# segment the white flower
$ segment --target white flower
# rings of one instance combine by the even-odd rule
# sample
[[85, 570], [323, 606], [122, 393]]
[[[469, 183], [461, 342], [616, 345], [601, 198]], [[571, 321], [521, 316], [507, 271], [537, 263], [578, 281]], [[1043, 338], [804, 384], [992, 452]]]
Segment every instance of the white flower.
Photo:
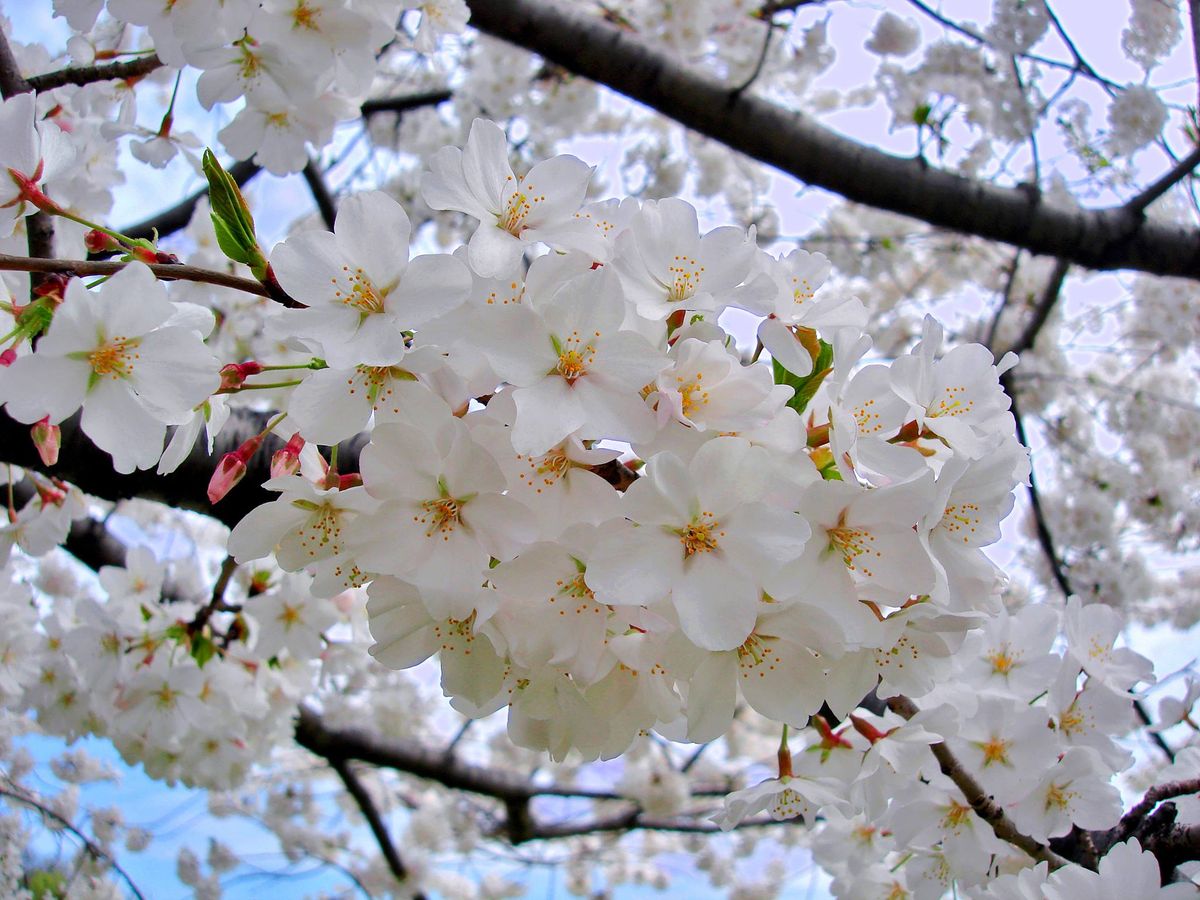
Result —
[[687, 467], [671, 453], [661, 453], [650, 462], [648, 477], [636, 481], [625, 493], [624, 514], [636, 527], [615, 527], [600, 540], [589, 566], [589, 583], [605, 604], [656, 604], [669, 593], [684, 634], [699, 647], [710, 650], [730, 650], [742, 645], [753, 629], [762, 603], [763, 584], [788, 560], [799, 556], [811, 531], [806, 520], [799, 515], [759, 502], [766, 487], [765, 451], [738, 437], [717, 437], [699, 449]]
[[78, 279], [69, 282], [65, 298], [33, 355], [21, 357], [0, 377], [0, 399], [6, 401], [9, 414], [19, 421], [33, 423], [48, 415], [52, 423], [60, 422], [83, 405], [82, 429], [95, 444], [112, 455], [115, 470], [122, 473], [153, 466], [162, 454], [165, 425], [186, 422], [193, 410], [220, 386], [216, 360], [193, 329], [170, 323], [175, 310], [164, 289], [145, 264], [132, 263], [112, 277], [96, 293], [90, 293]]
[[309, 309], [287, 311], [284, 324], [296, 335], [318, 346], [331, 366], [342, 370], [356, 366], [388, 367], [400, 361], [406, 353], [405, 333], [464, 302], [472, 285], [468, 271], [461, 262], [444, 253], [408, 259], [411, 228], [407, 214], [397, 201], [381, 191], [371, 191], [348, 198], [340, 207], [333, 233], [322, 231], [303, 232], [274, 247], [270, 262], [282, 287]]
[[725, 831], [729, 831], [743, 821], [762, 811], [767, 811], [773, 820], [780, 821], [799, 817], [810, 823], [814, 822], [816, 815], [822, 807], [842, 803], [841, 785], [832, 780], [782, 776], [730, 794], [724, 800], [724, 810], [709, 817]]
[[560, 155], [536, 164], [524, 177], [517, 177], [509, 164], [505, 134], [494, 122], [477, 118], [472, 124], [465, 149], [445, 147], [434, 156], [422, 183], [423, 196], [432, 209], [461, 211], [481, 221], [469, 242], [470, 267], [483, 277], [501, 276], [512, 271], [528, 244], [544, 240], [554, 246], [559, 235], [575, 234], [596, 242], [587, 225], [574, 218], [583, 201], [592, 169], [574, 156]]
[[56, 125], [48, 122], [35, 123], [36, 111], [36, 96], [32, 93], [22, 93], [0, 102], [0, 238], [11, 234], [20, 218], [38, 211], [23, 193], [23, 180], [35, 187], [65, 172], [74, 158], [74, 151], [67, 138]]

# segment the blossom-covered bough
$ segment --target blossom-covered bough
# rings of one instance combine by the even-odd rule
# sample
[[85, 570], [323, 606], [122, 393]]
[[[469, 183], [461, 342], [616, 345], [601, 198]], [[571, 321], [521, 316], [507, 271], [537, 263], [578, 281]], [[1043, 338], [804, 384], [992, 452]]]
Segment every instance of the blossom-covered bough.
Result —
[[[907, 71], [921, 28], [889, 9], [863, 38], [882, 61], [872, 90], [939, 160], [904, 160], [850, 141], [787, 107], [829, 63], [826, 24], [793, 4], [615, 2], [581, 12], [543, 1], [59, 0], [72, 32], [69, 63], [6, 35], [0, 42], [0, 265], [8, 298], [0, 311], [0, 458], [9, 518], [0, 531], [0, 803], [0, 883], [10, 893], [30, 886], [19, 860], [34, 823], [78, 838], [72, 897], [141, 892], [115, 848], [141, 849], [150, 837], [120, 809], [78, 811], [77, 786], [112, 774], [87, 754], [70, 750], [53, 765], [64, 791], [39, 790], [20, 735], [101, 736], [152, 777], [208, 789], [212, 814], [261, 820], [287, 857], [326, 864], [366, 895], [503, 896], [521, 887], [495, 872], [466, 882], [451, 864], [482, 846], [566, 869], [572, 891], [630, 881], [667, 885], [655, 856], [689, 849], [713, 883], [772, 895], [788, 884], [794, 852], [749, 879], [732, 862], [766, 840], [807, 850], [844, 897], [1191, 897], [1200, 856], [1200, 748], [1191, 739], [1195, 681], [1148, 714], [1155, 665], [1120, 640], [1127, 613], [1192, 625], [1191, 575], [1154, 579], [1148, 558], [1195, 547], [1195, 283], [1155, 276], [1198, 277], [1195, 200], [1180, 188], [1200, 156], [1166, 134], [1169, 111], [1149, 82], [1122, 88], [1090, 66], [1046, 3], [998, 1], [988, 28], [957, 22], [915, 0], [906, 8], [956, 32]], [[641, 195], [602, 200], [592, 165], [553, 146], [579, 130], [651, 122], [566, 71], [603, 82], [731, 148], [860, 202], [1018, 247], [1016, 252], [843, 205], [806, 247], [769, 251], [779, 224], [747, 159], [698, 143], [696, 195], [723, 197], [729, 219], [711, 229], [671, 175], [672, 138], [654, 124], [630, 165], [646, 169]], [[178, 211], [123, 230], [107, 223], [119, 136], [145, 166], [190, 159], [207, 184], [180, 245], [162, 243], [185, 219]], [[256, 169], [304, 173], [324, 221], [303, 223], [270, 248], [240, 188]], [[332, 194], [311, 151], [360, 114], [391, 181]], [[1130, 304], [1065, 320], [1061, 297], [1070, 265], [1139, 269]], [[1064, 206], [1065, 184], [1042, 173], [1040, 118], [1051, 109], [1093, 188], [1127, 198], [1105, 209]], [[1182, 12], [1167, 0], [1135, 0], [1123, 48], [1148, 76], [1178, 42]], [[972, 280], [1000, 297], [977, 333], [926, 313], [929, 302]], [[174, 119], [186, 91], [227, 113], [216, 140], [241, 162], [227, 169]], [[1024, 495], [1036, 537], [1009, 577], [985, 554]], [[202, 896], [216, 895], [239, 855], [215, 842], [204, 863], [184, 849], [178, 876]], [[317, 788], [332, 773], [363, 818], [379, 852], [322, 825], [333, 813]], [[1138, 362], [1114, 378], [1089, 374], [1084, 333], [1132, 341]], [[1081, 79], [1111, 96], [1108, 132], [1095, 137], [1068, 92]], [[1156, 140], [1173, 163], [1136, 190], [1132, 154]], [[1031, 437], [1064, 454], [1047, 493], [1030, 462]], [[159, 127], [138, 124], [145, 82], [165, 89]], [[949, 148], [963, 120], [994, 132], [959, 158]], [[1132, 752], [1137, 714], [1167, 759]], [[1030, 182], [1006, 182], [1007, 152], [1028, 154]], [[1069, 60], [1047, 57], [1038, 42], [1056, 34]], [[484, 37], [486, 32], [542, 54], [543, 63]], [[438, 65], [462, 61], [463, 74], [438, 83]], [[367, 98], [391, 80], [405, 92]]]

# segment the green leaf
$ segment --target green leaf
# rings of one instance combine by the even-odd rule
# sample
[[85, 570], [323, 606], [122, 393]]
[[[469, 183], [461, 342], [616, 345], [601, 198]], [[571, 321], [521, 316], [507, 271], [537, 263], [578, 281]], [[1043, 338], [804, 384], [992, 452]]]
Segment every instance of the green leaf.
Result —
[[201, 669], [216, 653], [217, 648], [211, 639], [203, 635], [198, 635], [192, 640], [191, 650], [191, 654]]
[[267, 260], [257, 241], [254, 219], [236, 181], [222, 167], [210, 149], [206, 149], [202, 159], [202, 166], [209, 185], [211, 216], [218, 244], [227, 257], [250, 267], [255, 277], [261, 281], [266, 276]]
[[787, 405], [802, 414], [823, 381], [832, 370], [833, 346], [823, 340], [819, 340], [819, 348], [812, 371], [808, 376], [800, 377], [787, 370], [775, 359], [772, 363], [775, 383], [791, 386], [795, 393]]
[[182, 642], [188, 640], [188, 631], [185, 624], [177, 622], [167, 627], [165, 634], [166, 639], [176, 642]]

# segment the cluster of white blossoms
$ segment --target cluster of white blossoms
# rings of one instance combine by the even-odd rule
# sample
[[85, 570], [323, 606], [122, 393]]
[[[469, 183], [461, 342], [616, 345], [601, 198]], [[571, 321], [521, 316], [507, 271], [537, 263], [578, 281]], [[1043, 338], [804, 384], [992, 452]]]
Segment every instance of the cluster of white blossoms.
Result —
[[[383, 191], [358, 194], [343, 202], [333, 231], [296, 232], [270, 253], [270, 271], [294, 304], [264, 317], [278, 358], [220, 360], [207, 343], [214, 315], [170, 296], [136, 261], [93, 292], [71, 281], [36, 347], [22, 341], [0, 370], [0, 399], [13, 419], [53, 426], [82, 407], [81, 428], [124, 472], [160, 464], [167, 425], [187, 440], [166, 447], [177, 463], [202, 426], [220, 432], [222, 396], [268, 387], [279, 412], [265, 428], [288, 440], [264, 486], [279, 498], [254, 509], [230, 533], [227, 551], [248, 573], [240, 598], [161, 603], [163, 571], [146, 553], [101, 576], [107, 599], [61, 600], [38, 619], [26, 587], [6, 577], [0, 602], [15, 633], [0, 659], [0, 697], [58, 734], [106, 733], [129, 759], [162, 776], [229, 786], [287, 734], [297, 702], [311, 689], [335, 623], [365, 588], [374, 659], [396, 669], [438, 658], [442, 689], [458, 712], [478, 718], [506, 708], [511, 740], [555, 758], [613, 759], [650, 731], [678, 741], [709, 742], [728, 731], [741, 704], [786, 728], [813, 752], [780, 755], [779, 777], [732, 795], [715, 820], [727, 828], [760, 814], [821, 822], [814, 847], [844, 896], [936, 896], [955, 888], [987, 896], [1068, 896], [1097, 880], [1109, 890], [1158, 878], [1154, 857], [1127, 843], [1098, 872], [1050, 871], [992, 832], [929, 748], [943, 743], [1022, 834], [1035, 842], [1117, 824], [1122, 808], [1111, 777], [1132, 761], [1113, 739], [1129, 731], [1131, 690], [1154, 679], [1149, 661], [1117, 644], [1122, 619], [1104, 605], [1004, 609], [1002, 574], [986, 556], [1030, 471], [999, 377], [1017, 361], [970, 343], [944, 350], [942, 327], [926, 318], [919, 343], [892, 360], [873, 355], [861, 302], [821, 290], [830, 262], [802, 249], [776, 258], [757, 248], [754, 231], [727, 226], [702, 233], [695, 208], [680, 199], [585, 201], [591, 169], [574, 156], [554, 156], [516, 175], [499, 125], [476, 119], [465, 147], [434, 154], [421, 186], [426, 204], [470, 219], [472, 237], [452, 254], [410, 256], [411, 223], [403, 207]], [[4, 538], [32, 552], [69, 527], [69, 489], [32, 476], [38, 493]], [[220, 463], [211, 495], [222, 496], [261, 445], [261, 435]], [[760, 317], [750, 356], [722, 324], [728, 309]], [[38, 144], [30, 120], [26, 156], [17, 198], [37, 198]], [[356, 466], [314, 453], [367, 431]], [[895, 700], [882, 715], [860, 707], [871, 694]], [[255, 382], [284, 369], [293, 382]]]
[[[195, 95], [205, 109], [228, 104], [234, 115], [218, 136], [227, 150], [239, 159], [251, 159], [277, 175], [301, 170], [308, 162], [307, 142], [321, 146], [331, 139], [335, 124], [359, 116], [358, 104], [368, 93], [376, 76], [377, 58], [384, 46], [399, 39], [419, 53], [430, 53], [441, 35], [464, 30], [468, 9], [460, 0], [190, 0], [55, 0], [55, 9], [78, 32], [69, 49], [84, 64], [127, 39], [113, 22], [143, 27], [155, 54], [169, 67], [199, 69]], [[141, 160], [161, 168], [181, 149], [187, 152], [199, 143], [191, 133], [175, 129], [169, 115], [157, 131], [136, 125], [136, 107], [129, 101], [116, 121], [106, 126], [106, 135], [134, 134], [133, 152]], [[396, 27], [405, 9], [422, 10], [414, 41]], [[113, 18], [96, 23], [103, 9]]]
[[[968, 343], [943, 353], [941, 327], [927, 319], [921, 342], [892, 362], [870, 362], [865, 308], [853, 298], [820, 295], [829, 261], [801, 250], [776, 259], [755, 247], [753, 232], [726, 226], [701, 234], [695, 210], [682, 200], [584, 202], [591, 170], [574, 156], [553, 157], [516, 176], [500, 128], [477, 119], [464, 150], [449, 147], [433, 157], [422, 187], [427, 204], [478, 220], [469, 243], [454, 254], [409, 257], [410, 223], [401, 205], [379, 191], [345, 201], [333, 232], [303, 231], [274, 248], [270, 262], [279, 283], [302, 308], [280, 310], [267, 325], [293, 356], [308, 357], [274, 427], [292, 439], [267, 487], [280, 498], [253, 511], [231, 532], [228, 551], [242, 564], [270, 557], [292, 575], [248, 588], [243, 606], [161, 603], [163, 570], [144, 552], [102, 578], [108, 598], [61, 603], [38, 622], [19, 584], [3, 595], [14, 628], [0, 682], [10, 704], [36, 709], [43, 728], [69, 736], [103, 729], [126, 755], [164, 777], [230, 785], [283, 734], [339, 611], [330, 599], [366, 585], [374, 658], [400, 668], [437, 656], [445, 694], [469, 717], [507, 709], [510, 737], [554, 757], [615, 758], [646, 732], [699, 743], [726, 733], [740, 703], [811, 738], [818, 752], [781, 765], [780, 778], [732, 796], [718, 821], [727, 828], [757, 812], [825, 819], [824, 832], [872, 834], [879, 864], [838, 877], [889, 880], [915, 891], [985, 884], [997, 855], [1011, 854], [940, 772], [928, 745], [947, 741], [1022, 830], [1037, 840], [1116, 823], [1121, 807], [1110, 777], [1130, 760], [1111, 738], [1128, 730], [1128, 690], [1153, 677], [1147, 661], [1114, 645], [1121, 621], [1109, 608], [1067, 609], [1067, 654], [1051, 653], [1058, 613], [1038, 606], [1010, 616], [999, 603], [1000, 573], [984, 555], [1029, 471], [998, 376], [1015, 362]], [[192, 438], [222, 380], [204, 340], [214, 324], [208, 311], [170, 300], [148, 270], [135, 262], [93, 294], [72, 281], [44, 337], [1, 371], [0, 392], [12, 417], [57, 423], [83, 405], [82, 429], [125, 471], [158, 463], [168, 423]], [[370, 429], [357, 474], [299, 462], [303, 442], [332, 445]], [[70, 523], [65, 492], [41, 483], [28, 518], [57, 539]], [[728, 308], [759, 315], [757, 358], [746, 360], [719, 320]], [[914, 722], [855, 711], [870, 693], [919, 699], [925, 709]], [[17, 519], [10, 540], [37, 551], [37, 530]], [[909, 860], [898, 872], [887, 854], [900, 848]], [[207, 627], [214, 611], [225, 617], [220, 635]]]

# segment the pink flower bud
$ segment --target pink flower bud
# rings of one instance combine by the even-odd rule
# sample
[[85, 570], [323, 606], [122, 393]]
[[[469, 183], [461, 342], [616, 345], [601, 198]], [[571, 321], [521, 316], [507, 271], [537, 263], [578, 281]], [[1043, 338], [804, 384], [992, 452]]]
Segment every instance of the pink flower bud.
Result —
[[0, 353], [0, 367], [10, 367], [17, 357], [15, 348], [9, 348]]
[[32, 426], [31, 431], [33, 440], [44, 465], [49, 466], [55, 465], [58, 459], [61, 440], [61, 432], [60, 427], [49, 422], [48, 415]]
[[221, 383], [219, 390], [224, 391], [235, 391], [241, 388], [248, 377], [259, 374], [262, 370], [262, 365], [254, 361], [250, 361], [242, 363], [230, 363], [220, 369]]
[[237, 450], [225, 454], [214, 471], [207, 490], [209, 501], [214, 504], [224, 497], [246, 474], [246, 462], [257, 452], [265, 436], [260, 434], [252, 437], [243, 443]]
[[86, 249], [92, 253], [98, 253], [121, 250], [120, 244], [110, 235], [97, 229], [92, 229], [85, 234], [84, 239]]
[[214, 504], [224, 497], [244, 476], [246, 472], [246, 466], [236, 451], [227, 453], [222, 457], [211, 478], [208, 486], [207, 493], [210, 502]]
[[306, 443], [298, 432], [287, 443], [283, 448], [275, 452], [272, 458], [270, 472], [272, 478], [298, 473], [300, 466], [299, 455]]

